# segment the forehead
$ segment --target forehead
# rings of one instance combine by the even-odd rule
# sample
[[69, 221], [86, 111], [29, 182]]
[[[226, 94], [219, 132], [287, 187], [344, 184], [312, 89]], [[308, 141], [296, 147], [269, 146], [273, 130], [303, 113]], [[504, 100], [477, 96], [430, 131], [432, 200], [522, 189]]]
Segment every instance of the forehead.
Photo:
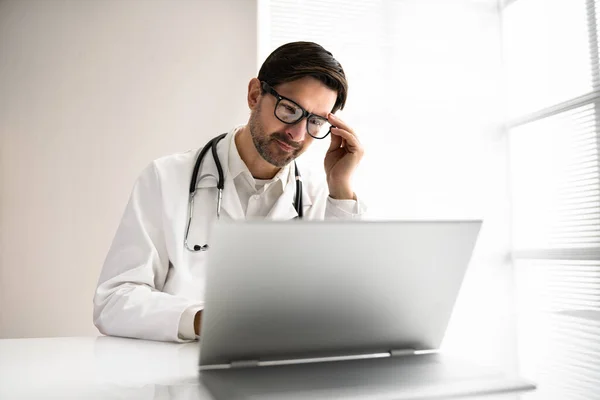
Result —
[[309, 112], [326, 117], [328, 113], [332, 111], [337, 98], [337, 92], [333, 90], [317, 79], [310, 77], [305, 77], [297, 80], [280, 84], [273, 88], [281, 95], [292, 100]]

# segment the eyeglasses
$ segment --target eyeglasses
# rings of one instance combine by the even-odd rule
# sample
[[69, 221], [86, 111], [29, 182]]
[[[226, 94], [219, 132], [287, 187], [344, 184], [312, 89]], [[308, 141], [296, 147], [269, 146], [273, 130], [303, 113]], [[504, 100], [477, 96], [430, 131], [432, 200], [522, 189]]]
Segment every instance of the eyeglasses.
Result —
[[264, 91], [274, 96], [277, 100], [274, 111], [274, 114], [277, 119], [286, 124], [296, 124], [304, 118], [307, 118], [307, 133], [312, 137], [316, 139], [323, 139], [329, 135], [332, 126], [326, 118], [310, 113], [293, 101], [278, 94], [270, 85], [265, 82], [261, 82]]

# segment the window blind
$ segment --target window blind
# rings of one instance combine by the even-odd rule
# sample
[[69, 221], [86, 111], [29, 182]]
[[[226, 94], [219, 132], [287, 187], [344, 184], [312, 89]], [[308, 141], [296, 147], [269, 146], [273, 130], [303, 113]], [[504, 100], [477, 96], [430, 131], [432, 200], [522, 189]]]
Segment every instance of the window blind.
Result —
[[503, 9], [503, 28], [508, 104], [506, 108], [511, 120], [508, 129], [512, 202], [512, 241], [518, 311], [518, 335], [521, 372], [539, 385], [536, 392], [524, 395], [523, 399], [592, 399], [600, 396], [600, 171], [599, 167], [600, 93], [597, 20], [600, 0], [514, 0]]
[[[513, 128], [510, 133], [514, 228], [513, 241], [517, 257], [581, 258], [596, 255], [600, 246], [600, 176], [599, 171], [595, 103], [586, 105]], [[578, 252], [581, 248], [589, 251]]]

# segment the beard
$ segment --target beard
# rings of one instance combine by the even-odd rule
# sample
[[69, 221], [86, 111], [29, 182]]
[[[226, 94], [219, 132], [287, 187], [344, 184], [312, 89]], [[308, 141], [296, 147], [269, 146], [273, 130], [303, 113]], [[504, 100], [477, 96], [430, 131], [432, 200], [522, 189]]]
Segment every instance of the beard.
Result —
[[[293, 141], [284, 132], [275, 132], [267, 135], [265, 128], [259, 119], [261, 108], [260, 102], [258, 106], [252, 113], [249, 122], [249, 127], [251, 136], [256, 149], [263, 159], [272, 165], [280, 168], [284, 167], [296, 158], [302, 153], [303, 146]], [[280, 141], [294, 148], [294, 150], [290, 152], [283, 151], [277, 142]]]

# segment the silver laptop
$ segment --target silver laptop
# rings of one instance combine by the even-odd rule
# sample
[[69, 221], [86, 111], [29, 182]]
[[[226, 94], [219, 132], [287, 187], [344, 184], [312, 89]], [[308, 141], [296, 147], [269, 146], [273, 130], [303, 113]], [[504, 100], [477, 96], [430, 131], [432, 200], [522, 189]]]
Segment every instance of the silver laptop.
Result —
[[[292, 398], [292, 392], [301, 396], [323, 392], [323, 398], [331, 398], [332, 390], [345, 391], [344, 396], [370, 390], [363, 383], [374, 382], [376, 372], [379, 389], [387, 386], [380, 380], [384, 376], [393, 398], [406, 398], [411, 389], [424, 399], [421, 389], [440, 390], [465, 395], [529, 389], [532, 385], [513, 377], [509, 378], [493, 373], [484, 380], [482, 369], [461, 367], [457, 379], [457, 370], [435, 352], [441, 344], [481, 226], [481, 221], [457, 221], [317, 222], [299, 221], [277, 222], [257, 221], [242, 223], [219, 223], [213, 232], [209, 254], [201, 339], [200, 364], [202, 380], [217, 394], [222, 382], [228, 394], [220, 398], [248, 398], [249, 393], [261, 398], [268, 398], [272, 390], [274, 398]], [[407, 385], [406, 374], [420, 376], [423, 388]], [[314, 371], [338, 371], [324, 380]], [[445, 389], [438, 385], [445, 381]]]

